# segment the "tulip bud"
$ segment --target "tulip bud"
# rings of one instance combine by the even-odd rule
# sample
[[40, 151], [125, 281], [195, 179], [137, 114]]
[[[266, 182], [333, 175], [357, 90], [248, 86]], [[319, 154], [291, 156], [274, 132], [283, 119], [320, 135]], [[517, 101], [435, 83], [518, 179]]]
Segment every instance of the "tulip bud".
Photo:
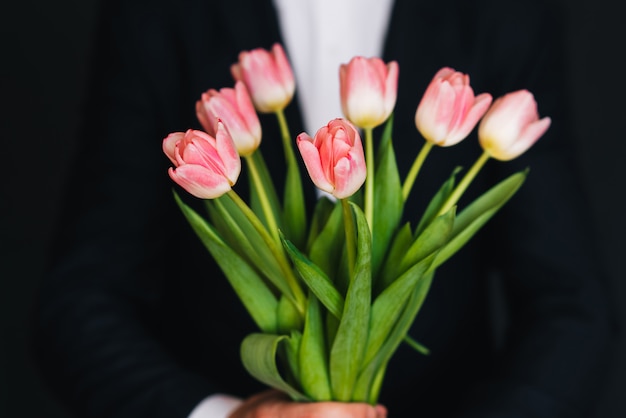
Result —
[[234, 88], [223, 88], [218, 91], [211, 89], [201, 95], [201, 99], [196, 104], [196, 113], [199, 120], [209, 135], [215, 136], [219, 119], [223, 123], [231, 136], [240, 155], [245, 156], [252, 154], [259, 146], [262, 134], [259, 120], [247, 90], [243, 82], [237, 81]]
[[390, 115], [396, 103], [399, 68], [397, 62], [393, 61], [386, 65], [380, 58], [374, 58], [354, 57], [349, 63], [340, 65], [340, 93], [342, 110], [346, 118], [360, 128], [373, 128], [383, 123]]
[[163, 151], [177, 168], [168, 170], [170, 177], [178, 184], [194, 196], [204, 199], [211, 199], [216, 198], [231, 190], [231, 188], [236, 182], [241, 170], [241, 160], [235, 148], [235, 144], [222, 123], [218, 123], [216, 136], [212, 137], [203, 131], [189, 130], [185, 133], [179, 132], [171, 134], [163, 140]]
[[450, 146], [456, 144], [466, 138], [487, 110], [492, 100], [492, 95], [485, 93], [475, 97], [473, 90], [469, 84], [469, 76], [449, 68], [445, 67], [438, 71], [427, 88], [416, 112], [415, 123], [417, 128], [426, 141], [433, 143], [439, 146]]
[[356, 192], [364, 182], [366, 177], [366, 167], [362, 143], [357, 129], [350, 123], [343, 119], [334, 119], [316, 132], [314, 139], [305, 133], [301, 133], [297, 138], [297, 144], [309, 174], [313, 182], [318, 188], [331, 194], [337, 198], [342, 199], [350, 196]]
[[295, 89], [295, 82], [292, 70], [282, 46], [274, 43], [271, 52], [260, 48], [249, 51], [244, 51], [239, 54], [239, 61], [231, 66], [231, 73], [236, 81], [243, 81], [248, 89], [257, 110], [263, 113], [272, 113], [283, 109], [291, 102]]
[[544, 134], [551, 124], [551, 119], [547, 117], [539, 119], [536, 102], [532, 93], [526, 90], [520, 90], [506, 95], [497, 99], [485, 115], [479, 126], [478, 133], [479, 141], [483, 149], [493, 158], [504, 161], [510, 160], [522, 154], [528, 149]]

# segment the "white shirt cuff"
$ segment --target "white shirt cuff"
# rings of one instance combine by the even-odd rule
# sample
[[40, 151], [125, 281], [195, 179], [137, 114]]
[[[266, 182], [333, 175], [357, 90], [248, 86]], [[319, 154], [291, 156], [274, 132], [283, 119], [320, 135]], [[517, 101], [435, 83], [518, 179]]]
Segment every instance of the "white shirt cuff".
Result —
[[188, 418], [226, 418], [238, 407], [244, 402], [241, 399], [222, 394], [216, 394], [208, 397], [201, 401], [192, 411]]

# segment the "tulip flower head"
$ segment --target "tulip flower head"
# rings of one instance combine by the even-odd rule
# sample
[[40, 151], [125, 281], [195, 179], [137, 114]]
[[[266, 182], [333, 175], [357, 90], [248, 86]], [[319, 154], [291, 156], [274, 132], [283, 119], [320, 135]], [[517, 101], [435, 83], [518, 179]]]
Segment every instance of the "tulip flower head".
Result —
[[450, 146], [456, 144], [465, 139], [488, 109], [492, 101], [492, 96], [486, 93], [475, 96], [469, 82], [469, 76], [448, 67], [445, 67], [438, 71], [427, 88], [416, 111], [415, 122], [417, 128], [425, 140], [439, 146]]
[[390, 115], [396, 103], [399, 68], [397, 62], [393, 61], [386, 65], [380, 58], [366, 58], [358, 56], [351, 59], [349, 63], [340, 65], [340, 95], [342, 109], [345, 117], [355, 125], [361, 128], [373, 128], [383, 123]]
[[520, 90], [506, 95], [497, 99], [481, 121], [478, 130], [479, 141], [483, 149], [493, 158], [503, 161], [511, 160], [522, 154], [534, 144], [547, 130], [551, 123], [551, 119], [547, 117], [539, 119], [536, 102], [532, 93], [526, 90]]
[[163, 151], [176, 167], [168, 169], [169, 177], [191, 194], [202, 199], [211, 199], [216, 198], [231, 190], [241, 171], [241, 160], [235, 148], [235, 144], [223, 124], [219, 121], [215, 138], [204, 132], [190, 129], [184, 133], [180, 132], [172, 133], [163, 140]]
[[259, 146], [262, 134], [260, 123], [248, 92], [243, 82], [237, 81], [234, 88], [223, 88], [218, 91], [211, 89], [201, 95], [201, 99], [196, 104], [196, 114], [203, 127], [211, 136], [215, 136], [219, 120], [223, 123], [231, 136], [240, 155], [245, 156], [252, 154]]
[[347, 198], [356, 192], [364, 182], [366, 177], [366, 167], [362, 143], [357, 129], [348, 121], [343, 119], [334, 119], [316, 132], [314, 139], [305, 133], [301, 133], [297, 138], [297, 144], [309, 174], [313, 182], [318, 188], [331, 194], [339, 199]]
[[259, 112], [270, 113], [284, 109], [291, 102], [295, 89], [295, 80], [291, 67], [281, 44], [274, 44], [271, 51], [259, 48], [251, 51], [244, 51], [239, 54], [239, 61], [231, 66], [231, 73], [235, 80], [244, 82], [250, 93], [254, 105]]

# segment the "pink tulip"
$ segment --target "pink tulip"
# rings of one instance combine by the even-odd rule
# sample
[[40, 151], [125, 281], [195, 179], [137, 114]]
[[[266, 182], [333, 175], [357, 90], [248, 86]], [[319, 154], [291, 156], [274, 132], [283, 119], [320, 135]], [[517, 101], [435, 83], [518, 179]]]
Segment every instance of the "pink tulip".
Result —
[[350, 123], [343, 119], [334, 119], [316, 132], [314, 139], [305, 133], [301, 133], [297, 138], [297, 143], [306, 167], [313, 182], [318, 188], [329, 193], [340, 199], [348, 197], [355, 193], [365, 181], [366, 169], [364, 154], [360, 137], [356, 128]]
[[241, 168], [241, 162], [236, 150], [234, 142], [221, 122], [218, 124], [216, 136], [212, 137], [205, 132], [191, 129], [184, 133], [180, 132], [171, 134], [163, 140], [163, 151], [177, 168], [170, 168], [168, 172], [171, 178], [178, 184], [194, 196], [204, 199], [211, 199], [216, 198], [231, 190], [239, 175]]
[[349, 63], [340, 65], [340, 93], [342, 109], [345, 117], [357, 126], [363, 128], [373, 128], [383, 123], [390, 115], [396, 103], [399, 68], [397, 62], [393, 61], [386, 65], [380, 58], [374, 58], [354, 57]]
[[478, 133], [479, 141], [483, 149], [493, 158], [504, 161], [510, 160], [522, 154], [528, 149], [544, 134], [551, 124], [551, 119], [547, 117], [539, 119], [536, 102], [532, 93], [526, 90], [521, 90], [504, 95], [496, 100], [484, 117], [479, 126]]
[[445, 67], [438, 71], [427, 88], [416, 112], [415, 123], [418, 130], [427, 141], [440, 146], [450, 146], [456, 144], [466, 138], [487, 110], [492, 101], [492, 95], [485, 93], [475, 97], [473, 90], [469, 84], [469, 76], [448, 67]]
[[234, 88], [223, 88], [218, 91], [211, 89], [201, 95], [201, 99], [196, 104], [196, 113], [199, 120], [209, 135], [215, 136], [219, 119], [223, 122], [234, 142], [239, 154], [245, 156], [252, 154], [260, 144], [262, 132], [259, 120], [247, 90], [243, 82], [237, 81]]
[[292, 99], [295, 89], [295, 82], [292, 70], [281, 44], [274, 44], [270, 52], [260, 48], [250, 51], [244, 51], [239, 54], [239, 61], [231, 66], [231, 73], [236, 80], [244, 82], [250, 93], [255, 106], [259, 112], [268, 113], [274, 112], [284, 109]]

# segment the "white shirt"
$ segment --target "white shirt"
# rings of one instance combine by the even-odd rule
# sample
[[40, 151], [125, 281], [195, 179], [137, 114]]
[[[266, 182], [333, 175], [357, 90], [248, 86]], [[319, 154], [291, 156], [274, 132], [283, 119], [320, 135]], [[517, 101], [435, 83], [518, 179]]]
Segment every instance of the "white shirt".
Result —
[[392, 0], [274, 0], [287, 52], [295, 74], [299, 101], [303, 115], [305, 130], [312, 136], [320, 128], [334, 118], [342, 117], [339, 90], [339, 66], [357, 55], [368, 57], [381, 56], [387, 27], [392, 4]]
[[[333, 119], [342, 116], [339, 91], [339, 66], [357, 55], [368, 57], [381, 56], [393, 0], [273, 0], [288, 55], [295, 75], [299, 102], [302, 112], [305, 129], [312, 137], [317, 130]], [[240, 405], [242, 401], [227, 395], [217, 394], [205, 398], [192, 412], [189, 418], [225, 418]]]

